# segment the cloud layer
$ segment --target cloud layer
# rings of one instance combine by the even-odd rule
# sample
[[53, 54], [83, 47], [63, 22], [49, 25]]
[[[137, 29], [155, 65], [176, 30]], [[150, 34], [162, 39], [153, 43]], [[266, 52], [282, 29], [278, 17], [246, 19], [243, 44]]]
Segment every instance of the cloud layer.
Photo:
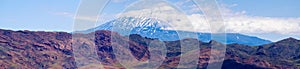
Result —
[[[222, 4], [221, 6], [220, 4], [220, 11], [221, 11], [223, 15], [224, 21], [226, 27], [226, 31], [229, 33], [272, 33], [283, 34], [300, 35], [300, 18], [283, 18], [271, 17], [257, 16], [253, 16], [245, 15], [246, 11], [243, 11], [235, 12], [228, 8], [238, 6], [237, 4], [231, 5], [226, 5]], [[185, 13], [179, 11], [179, 12], [175, 9], [172, 6], [163, 4], [164, 5], [153, 6], [138, 10], [133, 10], [123, 13], [123, 16], [139, 16], [144, 15], [161, 18], [161, 20], [165, 20], [169, 22], [173, 25], [173, 27], [168, 29], [179, 30], [191, 31], [202, 32], [211, 32], [209, 23], [205, 20], [205, 15], [200, 13], [195, 13], [187, 15], [181, 15]], [[190, 5], [191, 9], [189, 10], [184, 10], [187, 11], [199, 11], [196, 5]], [[214, 11], [219, 11], [217, 10], [211, 10]]]
[[[242, 15], [238, 15], [236, 16], [224, 16], [224, 19], [227, 32], [234, 33], [271, 33], [288, 34], [300, 34], [300, 18], [277, 18], [271, 17], [253, 16]], [[209, 32], [209, 27], [208, 23], [203, 23], [205, 19], [203, 15], [201, 14], [193, 14], [188, 16], [192, 23], [195, 28], [200, 32]]]
[[247, 33], [272, 33], [289, 34], [300, 34], [300, 19], [298, 18], [278, 18], [270, 17], [254, 16], [240, 15], [242, 16], [238, 16], [224, 17], [226, 25], [227, 23], [226, 27], [229, 33], [230, 32]]

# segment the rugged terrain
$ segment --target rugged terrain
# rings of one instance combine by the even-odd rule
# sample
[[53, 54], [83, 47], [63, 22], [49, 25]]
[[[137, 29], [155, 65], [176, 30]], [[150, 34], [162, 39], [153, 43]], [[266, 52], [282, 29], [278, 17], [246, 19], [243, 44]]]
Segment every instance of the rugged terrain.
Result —
[[[221, 55], [220, 51], [211, 48], [211, 45], [218, 44], [222, 44], [216, 41], [204, 42], [198, 41], [200, 49], [191, 51], [192, 53], [182, 53], [181, 50], [180, 41], [160, 41], [156, 39], [149, 38], [134, 34], [130, 35], [129, 38], [110, 31], [102, 30], [87, 34], [73, 34], [62, 32], [22, 31], [0, 30], [0, 68], [19, 69], [53, 68], [52, 69], [56, 68], [60, 69], [64, 68], [68, 69], [79, 68], [95, 68], [99, 66], [103, 65], [104, 68], [122, 68], [126, 67], [119, 63], [116, 58], [121, 55], [115, 55], [113, 51], [113, 46], [118, 46], [117, 49], [127, 53], [133, 54], [132, 56], [138, 61], [147, 62], [151, 56], [149, 50], [149, 46], [150, 42], [155, 41], [159, 43], [163, 42], [165, 44], [167, 51], [166, 57], [161, 56], [157, 56], [156, 59], [164, 58], [163, 64], [158, 67], [161, 68], [180, 68], [193, 68], [195, 67], [187, 66], [179, 66], [178, 67], [180, 57], [188, 56], [193, 53], [201, 53], [200, 54], [198, 63], [197, 68], [206, 68], [209, 63], [213, 64], [221, 61], [209, 58], [217, 55]], [[292, 38], [288, 38], [283, 40], [276, 42], [259, 46], [253, 47], [245, 45], [235, 44], [228, 44], [226, 48], [225, 57], [222, 67], [224, 69], [248, 69], [259, 68], [290, 69], [300, 69], [300, 41], [296, 39]], [[182, 41], [196, 40], [194, 39], [183, 39]], [[128, 48], [122, 48], [122, 46], [128, 46]], [[84, 61], [87, 63], [82, 63], [77, 61]], [[117, 41], [111, 39], [118, 39]], [[95, 38], [91, 37], [95, 35]], [[140, 64], [141, 66], [144, 64]]]

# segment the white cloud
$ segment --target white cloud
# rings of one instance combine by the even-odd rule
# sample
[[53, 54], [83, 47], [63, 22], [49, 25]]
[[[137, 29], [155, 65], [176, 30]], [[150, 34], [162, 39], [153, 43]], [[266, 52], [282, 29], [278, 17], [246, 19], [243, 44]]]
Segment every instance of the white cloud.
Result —
[[175, 2], [175, 4], [180, 6], [184, 6], [184, 4], [185, 4], [192, 1], [193, 0], [186, 0], [182, 1], [179, 1]]
[[77, 20], [78, 19], [79, 20], [83, 20], [92, 22], [96, 22], [98, 18], [98, 16], [76, 16], [75, 20], [76, 19]]
[[[270, 17], [254, 16], [240, 15], [236, 15], [234, 16], [224, 16], [225, 25], [226, 27], [226, 31], [232, 33], [270, 33], [287, 34], [300, 34], [300, 19], [298, 18], [278, 18]], [[205, 23], [205, 20], [203, 15], [201, 14], [193, 14], [189, 16], [188, 16], [194, 26], [198, 32], [209, 32], [210, 27], [209, 27], [208, 23]]]
[[[85, 17], [84, 15], [73, 17], [76, 15], [74, 13], [66, 12], [57, 12], [53, 13], [53, 14], [62, 16], [72, 18], [76, 20], [82, 20], [86, 21], [93, 22], [97, 21], [97, 18], [100, 17], [96, 15], [90, 16], [86, 15]], [[107, 15], [102, 15], [102, 17], [106, 16]], [[104, 19], [100, 19], [98, 20], [102, 20]]]
[[121, 3], [129, 0], [111, 0], [112, 2], [117, 3]]
[[74, 17], [75, 14], [74, 13], [66, 12], [56, 12], [52, 14], [63, 16], [66, 17], [68, 17], [80, 20], [88, 21], [92, 21], [92, 22], [97, 20], [97, 17], [99, 16], [78, 16]]
[[[135, 7], [137, 5], [129, 7], [127, 11], [123, 13], [119, 14], [119, 17], [144, 17], [157, 18], [162, 21], [166, 23], [167, 23], [173, 27], [170, 27], [165, 29], [180, 30], [193, 30], [189, 21], [186, 15], [173, 7], [167, 3], [163, 2], [158, 2], [160, 3], [153, 3], [150, 5], [146, 5]], [[138, 3], [136, 4], [140, 4], [142, 3]], [[132, 9], [134, 10], [131, 10]]]
[[51, 14], [58, 15], [68, 17], [73, 17], [73, 14], [69, 12], [55, 12]]
[[[228, 5], [222, 4], [220, 7], [221, 12], [222, 12], [225, 23], [226, 28], [227, 32], [234, 33], [268, 33], [287, 34], [295, 34], [299, 35], [300, 33], [300, 18], [284, 18], [272, 17], [256, 16], [252, 16], [246, 15], [246, 11], [243, 11], [235, 12], [228, 8], [233, 7], [238, 5], [236, 4], [232, 5]], [[194, 14], [188, 17], [193, 17], [192, 23], [195, 19], [199, 19], [200, 20], [204, 18], [202, 17], [195, 17], [195, 15], [201, 15], [199, 14]], [[206, 29], [204, 30], [199, 30], [200, 32], [204, 31], [208, 31]], [[198, 26], [194, 23], [194, 26]], [[195, 28], [199, 28], [201, 26], [199, 26]], [[197, 22], [197, 23], [201, 23], [199, 22]]]
[[193, 15], [189, 15], [188, 18], [191, 22], [192, 23], [192, 27], [193, 25], [195, 30], [197, 32], [210, 32], [210, 25], [206, 22], [205, 17], [204, 15], [200, 14], [191, 14]]
[[279, 18], [269, 17], [255, 16], [239, 15], [241, 16], [237, 16], [225, 17], [226, 29], [227, 27], [228, 32], [246, 33], [271, 33], [288, 34], [300, 34], [300, 19], [296, 18]]

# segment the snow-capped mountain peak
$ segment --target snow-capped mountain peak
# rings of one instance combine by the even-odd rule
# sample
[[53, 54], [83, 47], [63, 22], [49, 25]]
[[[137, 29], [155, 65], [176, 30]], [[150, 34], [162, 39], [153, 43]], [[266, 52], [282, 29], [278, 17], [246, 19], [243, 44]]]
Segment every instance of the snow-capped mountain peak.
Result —
[[[173, 41], [183, 39], [187, 39], [184, 37], [180, 37], [178, 34], [178, 32], [183, 33], [190, 33], [195, 34], [199, 37], [197, 37], [200, 41], [207, 42], [211, 41], [211, 37], [212, 35], [216, 36], [220, 36], [221, 35], [208, 33], [192, 32], [176, 30], [167, 30], [164, 28], [172, 28], [172, 26], [170, 24], [155, 18], [131, 17], [122, 17], [117, 19], [116, 19], [103, 24], [95, 28], [84, 31], [82, 32], [84, 33], [88, 33], [93, 32], [97, 30], [110, 30], [118, 33], [124, 36], [127, 36], [131, 34], [138, 34], [144, 37], [152, 38], [156, 38], [163, 41]], [[233, 44], [231, 43], [243, 44], [253, 46], [255, 46], [270, 43], [272, 42], [267, 40], [266, 40], [251, 36], [249, 36], [237, 33], [228, 33], [226, 34], [226, 38], [225, 42], [224, 39], [216, 39], [214, 40], [225, 44]]]

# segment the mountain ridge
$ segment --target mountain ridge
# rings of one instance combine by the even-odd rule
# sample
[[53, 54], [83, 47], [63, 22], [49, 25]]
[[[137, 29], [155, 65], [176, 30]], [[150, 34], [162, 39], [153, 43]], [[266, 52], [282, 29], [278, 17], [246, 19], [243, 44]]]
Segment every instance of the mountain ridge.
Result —
[[[105, 68], [123, 68], [116, 59], [116, 57], [112, 51], [112, 46], [116, 46], [111, 44], [111, 34], [115, 34], [114, 38], [118, 36], [119, 40], [129, 42], [130, 46], [130, 50], [125, 52], [130, 53], [136, 58], [140, 61], [144, 61], [148, 60], [149, 56], [149, 50], [147, 50], [147, 46], [149, 42], [157, 40], [158, 39], [148, 38], [138, 35], [131, 35], [128, 41], [126, 37], [118, 35], [118, 33], [113, 32], [105, 30], [96, 31], [96, 33], [84, 34], [72, 34], [64, 32], [41, 32], [21, 31], [1, 30], [0, 28], [0, 59], [2, 68], [79, 68], [83, 66], [90, 66], [84, 63], [80, 66], [76, 66], [72, 44], [75, 43], [75, 47], [76, 46], [80, 47], [79, 52], [85, 53], [78, 57], [83, 61], [87, 61], [91, 62], [96, 61], [100, 61]], [[259, 46], [253, 47], [245, 45], [235, 44], [228, 44], [226, 48], [226, 55], [224, 63], [222, 67], [223, 69], [229, 68], [238, 69], [246, 67], [249, 68], [284, 68], [295, 69], [300, 68], [300, 41], [292, 38], [288, 38], [281, 41]], [[177, 67], [180, 56], [178, 55], [185, 54], [180, 52], [180, 44], [179, 40], [175, 41], [163, 41], [166, 45], [168, 50], [166, 58], [160, 68], [173, 68]], [[199, 41], [199, 46], [201, 50], [199, 50], [201, 53], [199, 57], [199, 68], [203, 68], [207, 67], [208, 62], [210, 59], [209, 57], [213, 55], [219, 55], [217, 50], [211, 49], [211, 43], [218, 43], [220, 42], [212, 41], [209, 43]], [[96, 51], [99, 56], [89, 55], [87, 50]], [[82, 37], [72, 39], [72, 35], [77, 35]], [[96, 40], [90, 40], [93, 39], [92, 35], [96, 35]], [[214, 63], [218, 63], [219, 60], [215, 60], [211, 59]], [[117, 46], [125, 46], [121, 43], [117, 43]], [[192, 40], [194, 39], [185, 39], [185, 41]], [[190, 68], [189, 65], [185, 67]], [[93, 42], [95, 41], [95, 47]]]

